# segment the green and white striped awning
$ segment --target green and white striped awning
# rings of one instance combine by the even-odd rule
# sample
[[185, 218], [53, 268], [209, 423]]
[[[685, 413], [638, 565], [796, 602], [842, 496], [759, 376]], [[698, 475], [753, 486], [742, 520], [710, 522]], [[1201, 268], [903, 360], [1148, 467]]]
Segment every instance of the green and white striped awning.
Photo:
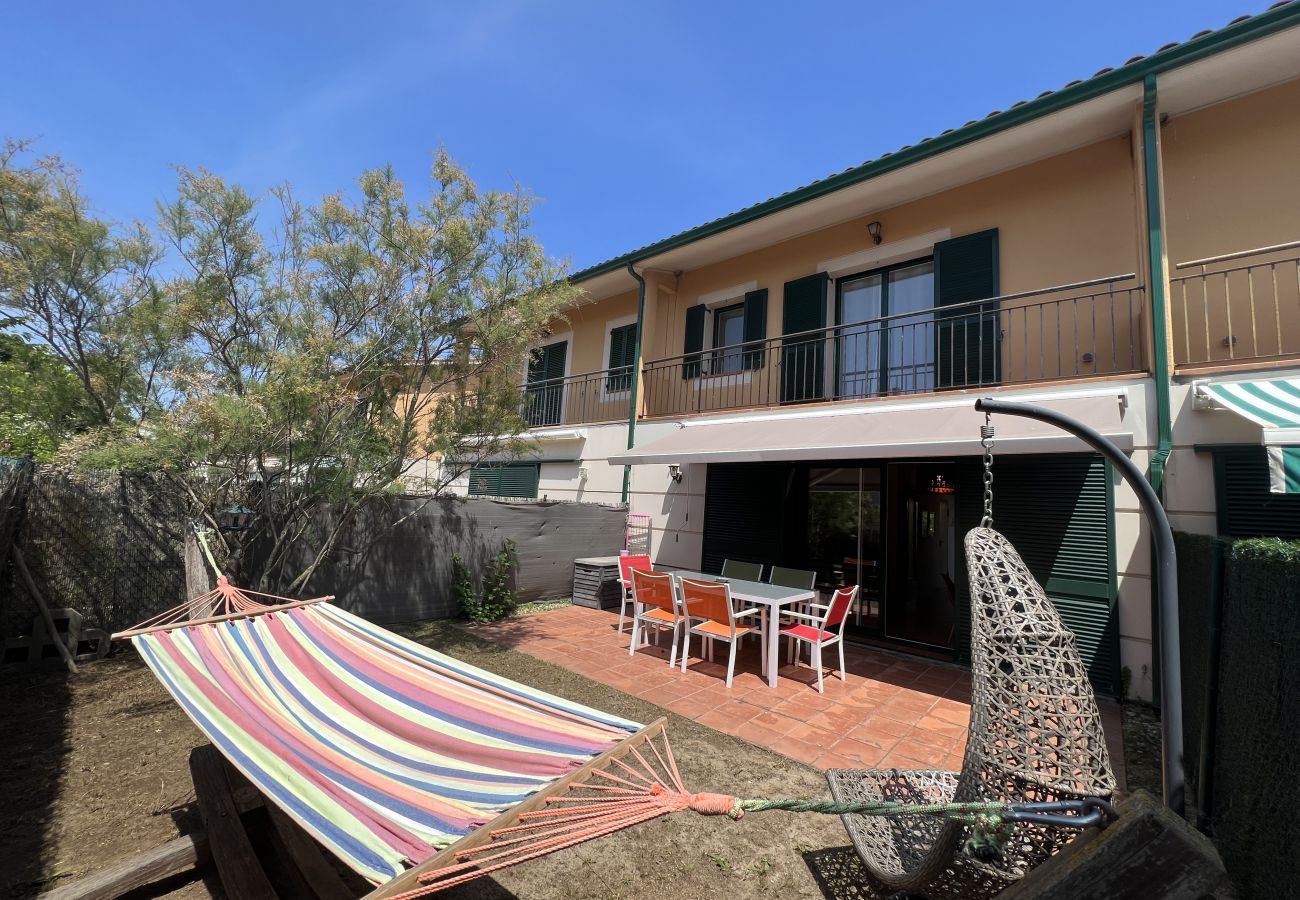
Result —
[[1270, 470], [1270, 492], [1282, 494], [1300, 494], [1300, 378], [1253, 381], [1212, 382], [1197, 385], [1202, 396], [1261, 426], [1263, 430], [1262, 441], [1267, 450]]

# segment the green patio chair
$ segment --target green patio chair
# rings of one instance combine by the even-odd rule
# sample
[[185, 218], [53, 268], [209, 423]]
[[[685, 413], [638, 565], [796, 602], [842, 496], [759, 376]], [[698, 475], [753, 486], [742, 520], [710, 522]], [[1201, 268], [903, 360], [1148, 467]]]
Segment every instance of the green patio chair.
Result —
[[772, 585], [811, 590], [815, 587], [816, 575], [815, 571], [797, 569], [778, 566], [774, 566], [769, 580]]
[[726, 559], [723, 564], [721, 577], [747, 581], [760, 581], [764, 564]]

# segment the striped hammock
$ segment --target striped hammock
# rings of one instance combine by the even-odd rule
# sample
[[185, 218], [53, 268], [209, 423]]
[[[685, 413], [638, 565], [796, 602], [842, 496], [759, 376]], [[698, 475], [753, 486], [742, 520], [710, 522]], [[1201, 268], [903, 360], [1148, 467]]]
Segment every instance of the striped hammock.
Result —
[[261, 791], [353, 869], [377, 885], [392, 878], [628, 738], [640, 725], [509, 681], [391, 633], [326, 602], [314, 602], [141, 630], [127, 634], [151, 669], [208, 739]]

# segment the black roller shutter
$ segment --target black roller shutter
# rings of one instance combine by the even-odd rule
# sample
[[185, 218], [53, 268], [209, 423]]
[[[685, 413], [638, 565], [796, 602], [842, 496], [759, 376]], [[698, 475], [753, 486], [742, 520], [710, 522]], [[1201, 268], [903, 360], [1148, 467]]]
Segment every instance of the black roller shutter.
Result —
[[784, 516], [783, 509], [789, 467], [784, 464], [740, 463], [736, 464], [709, 464], [708, 469], [703, 532], [702, 571], [720, 574], [724, 560], [730, 559], [767, 564], [779, 564], [783, 559]]
[[703, 347], [706, 306], [698, 304], [686, 310], [683, 350], [685, 356], [682, 368], [682, 377], [686, 379], [699, 377], [701, 373], [701, 351]]
[[944, 307], [997, 296], [999, 292], [999, 246], [997, 229], [992, 229], [937, 243], [934, 247], [936, 327], [936, 382], [938, 386], [958, 388], [997, 384], [1001, 377], [1000, 327], [997, 303], [971, 306], [945, 313], [940, 310]]
[[[1096, 692], [1113, 697], [1120, 693], [1120, 669], [1111, 469], [1099, 455], [1081, 454], [1044, 456], [997, 456], [994, 465], [993, 527], [1009, 538], [1074, 635]], [[982, 468], [978, 460], [965, 460], [961, 466], [957, 513], [959, 535], [978, 525], [982, 512]], [[969, 659], [969, 586], [963, 560], [958, 592], [960, 654]]]
[[[824, 399], [825, 334], [812, 334], [803, 336], [783, 339], [781, 350], [781, 403], [794, 403]], [[826, 296], [828, 277], [826, 273], [820, 273], [785, 283], [783, 295], [782, 335], [793, 335], [826, 328]]]
[[1220, 534], [1233, 537], [1275, 537], [1300, 540], [1300, 495], [1270, 494], [1268, 462], [1265, 447], [1256, 445], [1237, 447], [1218, 447], [1213, 450], [1214, 457], [1218, 530]]

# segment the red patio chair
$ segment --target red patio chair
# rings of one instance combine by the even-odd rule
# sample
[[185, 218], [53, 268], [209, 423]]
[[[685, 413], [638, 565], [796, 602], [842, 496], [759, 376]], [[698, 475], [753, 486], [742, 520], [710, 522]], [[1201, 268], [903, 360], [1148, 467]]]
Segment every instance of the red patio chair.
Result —
[[789, 662], [794, 662], [797, 657], [797, 649], [801, 642], [809, 645], [812, 665], [817, 669], [817, 690], [824, 694], [822, 655], [823, 649], [838, 643], [839, 655], [839, 673], [841, 681], [845, 680], [843, 632], [845, 620], [856, 599], [859, 587], [854, 585], [838, 589], [829, 604], [808, 604], [809, 613], [785, 612], [784, 617], [801, 621], [782, 625], [779, 635], [791, 638]]
[[631, 577], [633, 600], [632, 630], [628, 654], [633, 656], [644, 638], [646, 626], [652, 626], [658, 630], [672, 630], [672, 644], [668, 664], [672, 667], [676, 660], [678, 633], [686, 622], [678, 604], [672, 578], [670, 574], [632, 569], [630, 573]]
[[754, 626], [737, 624], [738, 619], [763, 614], [760, 608], [737, 610], [733, 607], [729, 584], [681, 578], [680, 582], [682, 607], [687, 620], [682, 651], [682, 672], [686, 670], [691, 634], [704, 638], [728, 641], [730, 649], [726, 680], [726, 686], [730, 688], [732, 684], [737, 644], [744, 635], [761, 633], [761, 628]]
[[652, 571], [652, 564], [648, 554], [633, 554], [619, 556], [619, 580], [623, 590], [618, 625], [618, 633], [622, 633], [627, 612], [632, 603], [632, 596], [631, 571], [635, 570], [644, 571]]

